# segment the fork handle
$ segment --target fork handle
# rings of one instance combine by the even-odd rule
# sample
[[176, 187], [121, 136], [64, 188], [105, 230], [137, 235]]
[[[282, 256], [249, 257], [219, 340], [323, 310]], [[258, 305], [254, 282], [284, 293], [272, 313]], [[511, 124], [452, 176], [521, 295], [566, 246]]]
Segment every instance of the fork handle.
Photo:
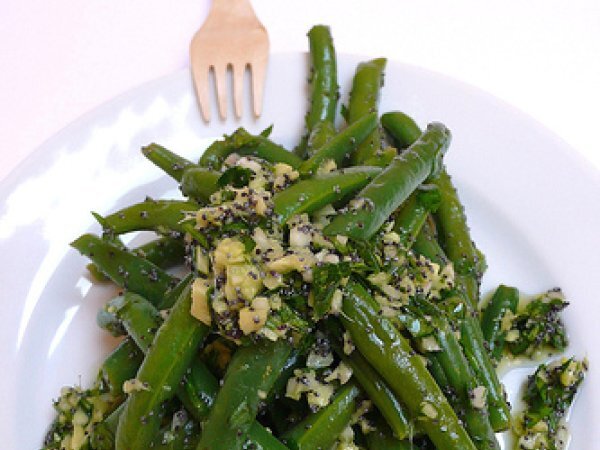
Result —
[[227, 17], [246, 17], [250, 19], [255, 19], [256, 15], [252, 6], [249, 0], [213, 0], [207, 21], [213, 16], [218, 17], [219, 21], [227, 20]]

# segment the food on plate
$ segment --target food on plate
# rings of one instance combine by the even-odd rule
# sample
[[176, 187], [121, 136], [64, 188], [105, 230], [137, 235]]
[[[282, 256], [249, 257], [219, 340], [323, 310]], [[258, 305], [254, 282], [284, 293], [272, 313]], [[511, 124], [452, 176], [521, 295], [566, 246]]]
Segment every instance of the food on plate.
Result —
[[[452, 133], [442, 123], [432, 122], [423, 130], [403, 112], [388, 112], [379, 117], [378, 106], [386, 59], [375, 59], [358, 65], [347, 105], [341, 110], [347, 126], [337, 131], [338, 89], [335, 54], [329, 28], [317, 25], [308, 33], [311, 51], [310, 101], [305, 133], [293, 153], [271, 140], [269, 128], [256, 136], [241, 128], [211, 144], [195, 163], [153, 143], [143, 149], [143, 155], [178, 183], [184, 199], [148, 199], [104, 216], [95, 213], [103, 234], [83, 234], [71, 246], [90, 259], [89, 273], [100, 282], [111, 280], [121, 291], [98, 312], [98, 326], [123, 339], [104, 361], [91, 388], [65, 388], [54, 405], [58, 415], [44, 441], [44, 449], [186, 449], [209, 450], [256, 449], [500, 449], [496, 434], [515, 426], [519, 448], [555, 448], [563, 438], [563, 419], [588, 365], [572, 358], [540, 367], [528, 382], [525, 411], [513, 418], [495, 367], [504, 359], [566, 349], [568, 339], [558, 313], [567, 305], [557, 289], [524, 303], [515, 287], [500, 286], [482, 311], [479, 286], [487, 265], [483, 254], [472, 241], [463, 208], [443, 161]], [[123, 244], [122, 234], [153, 231], [157, 239], [135, 248]]]

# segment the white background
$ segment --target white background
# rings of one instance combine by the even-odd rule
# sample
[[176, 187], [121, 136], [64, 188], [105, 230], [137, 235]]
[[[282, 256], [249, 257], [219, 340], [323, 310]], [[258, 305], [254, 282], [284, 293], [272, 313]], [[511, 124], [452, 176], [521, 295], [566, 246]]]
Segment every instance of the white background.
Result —
[[[569, 143], [593, 165], [600, 168], [600, 151], [597, 138], [600, 100], [600, 3], [596, 0], [504, 0], [500, 2], [457, 0], [448, 1], [362, 0], [253, 0], [254, 7], [270, 34], [272, 51], [306, 50], [307, 44], [305, 33], [312, 24], [328, 23], [332, 28], [338, 51], [386, 57], [434, 70], [477, 86], [514, 105], [539, 120]], [[135, 86], [188, 66], [188, 41], [208, 13], [210, 0], [2, 0], [0, 11], [0, 180], [41, 143], [82, 114]]]

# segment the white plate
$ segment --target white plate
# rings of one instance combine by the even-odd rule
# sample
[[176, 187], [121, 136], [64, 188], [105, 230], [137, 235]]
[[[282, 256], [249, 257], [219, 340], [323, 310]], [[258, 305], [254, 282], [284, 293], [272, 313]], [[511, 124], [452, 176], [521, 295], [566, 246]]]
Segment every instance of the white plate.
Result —
[[[306, 99], [306, 55], [281, 54], [271, 58], [263, 115], [259, 120], [206, 124], [200, 121], [187, 70], [138, 88], [90, 113], [46, 143], [0, 185], [0, 267], [3, 308], [0, 345], [2, 350], [3, 378], [0, 388], [2, 407], [0, 426], [4, 449], [37, 449], [52, 418], [51, 402], [64, 384], [88, 383], [114, 342], [95, 326], [95, 313], [113, 289], [89, 284], [85, 269], [86, 261], [67, 245], [84, 231], [100, 232], [88, 211], [109, 212], [150, 195], [157, 197], [176, 193], [173, 182], [143, 158], [138, 149], [154, 140], [188, 157], [197, 158], [210, 140], [240, 124], [256, 132], [274, 122], [273, 139], [292, 147], [302, 130]], [[492, 97], [466, 85], [417, 68], [389, 62], [381, 110], [400, 109], [412, 115], [423, 125], [436, 119], [447, 124], [455, 137], [446, 160], [466, 207], [475, 240], [488, 257], [489, 268], [484, 281], [484, 293], [501, 282], [518, 286], [524, 293], [533, 294], [555, 286], [563, 287], [572, 304], [565, 315], [573, 343], [569, 351], [591, 359], [591, 372], [582, 391], [572, 421], [573, 449], [600, 449], [597, 361], [600, 351], [594, 343], [597, 336], [600, 286], [599, 268], [600, 186], [598, 174], [578, 158], [563, 142], [528, 117]], [[342, 56], [339, 63], [341, 85], [346, 93], [358, 57]], [[508, 377], [510, 391], [514, 393], [525, 372]]]

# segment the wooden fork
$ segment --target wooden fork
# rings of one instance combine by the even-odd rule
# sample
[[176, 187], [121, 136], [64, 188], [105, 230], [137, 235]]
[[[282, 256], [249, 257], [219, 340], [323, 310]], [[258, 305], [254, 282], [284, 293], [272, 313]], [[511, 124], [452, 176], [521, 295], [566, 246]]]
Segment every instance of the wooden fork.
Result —
[[233, 76], [233, 93], [235, 114], [237, 118], [242, 117], [243, 81], [246, 68], [250, 67], [252, 82], [253, 110], [256, 117], [261, 114], [264, 82], [268, 60], [269, 42], [267, 31], [255, 15], [249, 0], [214, 0], [206, 21], [192, 39], [190, 47], [191, 70], [202, 115], [205, 121], [210, 121], [209, 92], [209, 72], [211, 68], [214, 72], [219, 113], [222, 120], [227, 118], [227, 98], [226, 89], [228, 68], [231, 68]]

